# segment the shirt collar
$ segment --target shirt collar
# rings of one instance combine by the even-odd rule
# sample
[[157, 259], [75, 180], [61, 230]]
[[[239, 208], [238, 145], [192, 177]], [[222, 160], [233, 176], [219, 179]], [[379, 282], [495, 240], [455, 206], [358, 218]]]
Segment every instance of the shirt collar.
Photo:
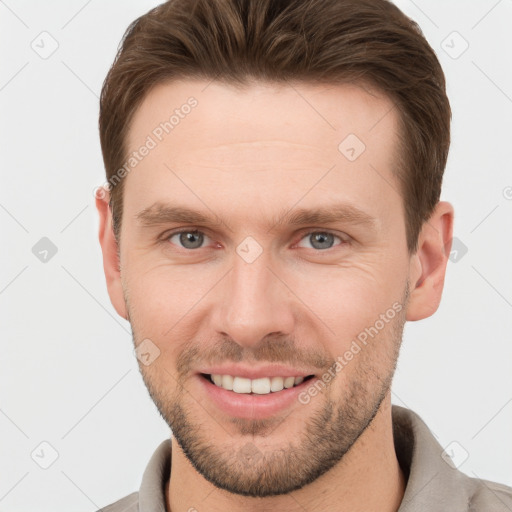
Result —
[[418, 415], [410, 410], [393, 404], [392, 410], [394, 442], [398, 461], [405, 475], [408, 479], [405, 492], [398, 512], [405, 512], [450, 510], [450, 512], [467, 511], [471, 496], [471, 486], [467, 484], [471, 479], [449, 463], [450, 459], [442, 456], [444, 450], [428, 427]]
[[141, 485], [139, 491], [139, 512], [166, 512], [165, 497], [165, 489], [166, 483], [170, 476], [171, 464], [171, 439], [165, 439], [157, 448], [153, 454], [143, 474]]

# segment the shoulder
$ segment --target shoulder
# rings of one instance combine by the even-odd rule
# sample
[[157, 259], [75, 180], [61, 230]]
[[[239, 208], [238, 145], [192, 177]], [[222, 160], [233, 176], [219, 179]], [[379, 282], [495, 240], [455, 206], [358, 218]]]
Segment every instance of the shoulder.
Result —
[[486, 512], [491, 510], [494, 512], [510, 512], [512, 509], [512, 487], [495, 482], [476, 478], [470, 478], [471, 484], [473, 489], [468, 506], [468, 512]]
[[122, 498], [117, 501], [98, 510], [97, 512], [138, 512], [138, 492], [134, 492]]

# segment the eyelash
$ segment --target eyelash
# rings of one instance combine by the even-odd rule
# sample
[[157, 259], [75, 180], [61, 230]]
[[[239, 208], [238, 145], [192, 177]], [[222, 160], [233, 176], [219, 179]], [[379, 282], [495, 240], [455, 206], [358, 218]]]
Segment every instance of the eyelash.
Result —
[[[331, 235], [339, 240], [340, 240], [340, 244], [331, 248], [323, 250], [314, 250], [319, 253], [326, 252], [330, 250], [334, 250], [336, 247], [340, 247], [347, 244], [349, 241], [340, 236], [333, 232], [328, 230], [318, 229], [311, 229], [311, 230], [300, 234], [300, 238], [297, 243], [301, 241], [305, 238], [313, 234], [318, 233], [326, 234]], [[167, 232], [161, 237], [160, 241], [163, 243], [168, 243], [171, 237], [184, 233], [199, 233], [205, 235], [210, 238], [206, 232], [196, 228], [191, 228], [187, 229], [182, 229], [175, 231], [171, 232]], [[196, 251], [204, 247], [201, 247], [197, 249], [193, 249], [181, 248], [185, 251]]]

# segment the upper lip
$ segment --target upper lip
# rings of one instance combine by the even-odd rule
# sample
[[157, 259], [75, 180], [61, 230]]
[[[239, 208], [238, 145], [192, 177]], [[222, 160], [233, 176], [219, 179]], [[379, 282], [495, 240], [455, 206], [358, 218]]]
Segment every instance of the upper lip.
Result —
[[314, 372], [303, 371], [286, 366], [280, 365], [272, 365], [257, 367], [251, 367], [232, 364], [232, 365], [213, 366], [199, 370], [198, 373], [227, 375], [243, 377], [243, 378], [256, 379], [266, 377], [295, 377], [300, 376], [305, 377], [310, 375], [314, 375]]

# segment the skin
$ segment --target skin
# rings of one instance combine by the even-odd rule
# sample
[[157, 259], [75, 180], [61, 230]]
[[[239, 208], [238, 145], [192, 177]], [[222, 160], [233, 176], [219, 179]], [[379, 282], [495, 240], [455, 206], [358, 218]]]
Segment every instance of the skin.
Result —
[[[453, 206], [441, 201], [419, 235], [419, 250], [412, 256], [407, 251], [404, 213], [399, 185], [393, 174], [398, 128], [398, 113], [389, 98], [375, 90], [352, 84], [330, 86], [254, 83], [241, 90], [221, 83], [183, 80], [155, 86], [137, 110], [127, 138], [129, 151], [136, 150], [160, 123], [192, 95], [199, 103], [126, 177], [119, 260], [107, 196], [95, 199], [100, 218], [99, 235], [109, 296], [118, 314], [131, 322], [135, 346], [149, 338], [161, 353], [148, 367], [138, 362], [144, 381], [163, 418], [172, 429], [172, 470], [165, 492], [168, 511], [206, 510], [211, 511], [397, 511], [407, 485], [393, 447], [390, 389], [405, 323], [429, 317], [437, 310], [441, 297], [453, 230]], [[401, 309], [335, 376], [320, 393], [267, 419], [234, 419], [215, 406], [204, 392], [195, 372], [213, 362], [239, 362], [250, 364], [282, 363], [324, 374], [360, 334], [396, 304]], [[347, 202], [374, 217], [374, 228], [340, 220], [331, 224], [292, 225], [274, 222], [284, 212], [335, 204]], [[182, 221], [143, 227], [135, 216], [157, 201], [186, 206], [217, 218], [214, 227]], [[364, 142], [366, 149], [355, 161], [349, 161], [337, 147], [351, 132]], [[235, 249], [249, 235], [263, 249], [258, 258], [248, 264]], [[192, 246], [170, 230], [199, 230], [203, 236]], [[318, 243], [310, 231], [332, 233]]]

